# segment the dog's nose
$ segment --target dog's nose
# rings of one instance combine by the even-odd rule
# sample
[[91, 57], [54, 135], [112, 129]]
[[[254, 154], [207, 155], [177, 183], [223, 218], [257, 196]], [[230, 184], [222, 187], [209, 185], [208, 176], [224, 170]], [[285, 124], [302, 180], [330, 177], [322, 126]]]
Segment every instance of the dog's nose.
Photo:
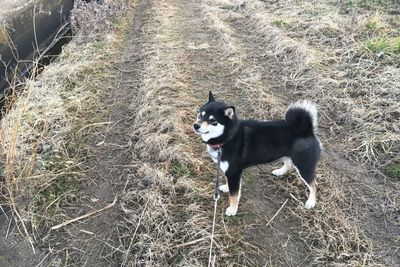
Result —
[[193, 127], [196, 131], [202, 126], [200, 124], [196, 123], [193, 125]]

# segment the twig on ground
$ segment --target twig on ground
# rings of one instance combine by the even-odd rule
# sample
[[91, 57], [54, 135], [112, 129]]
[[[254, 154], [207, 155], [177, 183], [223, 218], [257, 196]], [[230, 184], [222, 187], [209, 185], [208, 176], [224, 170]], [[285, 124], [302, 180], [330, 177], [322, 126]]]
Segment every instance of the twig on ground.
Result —
[[37, 267], [41, 266], [42, 264], [45, 260], [51, 253], [51, 251], [47, 253], [44, 257], [36, 266]]
[[121, 69], [117, 67], [114, 67], [114, 68], [123, 73], [131, 73], [137, 71], [135, 69], [131, 70], [127, 70]]
[[291, 197], [302, 205], [303, 203], [290, 193], [290, 195]]
[[95, 235], [94, 234], [93, 232], [82, 229], [78, 230], [80, 231], [87, 234], [91, 235]]
[[[180, 244], [179, 244], [175, 246], [174, 247], [174, 248], [178, 248], [188, 246], [193, 245], [200, 242], [205, 240], [211, 237], [209, 236], [205, 236], [207, 237], [204, 237], [194, 240]], [[218, 235], [214, 235], [215, 238]]]
[[5, 239], [7, 239], [9, 234], [10, 229], [11, 227], [12, 219], [10, 219], [9, 222], [6, 234]]
[[278, 210], [268, 222], [266, 225], [267, 226], [270, 224], [279, 213], [281, 211], [288, 201], [288, 199], [286, 199], [286, 200]]
[[246, 246], [250, 247], [259, 252], [260, 250], [261, 249], [257, 246], [245, 241], [241, 240], [239, 240], [239, 244], [240, 243]]
[[1, 211], [5, 216], [7, 220], [10, 220], [6, 213], [1, 205], [0, 204], [0, 209]]
[[95, 123], [89, 124], [79, 129], [77, 132], [78, 133], [89, 127], [95, 126], [99, 126], [104, 125], [111, 124], [114, 122], [98, 122], [100, 123]]
[[65, 226], [72, 223], [89, 217], [103, 211], [108, 209], [112, 207], [116, 204], [117, 200], [117, 197], [115, 197], [113, 202], [110, 204], [101, 209], [97, 210], [94, 211], [86, 214], [82, 216], [69, 220], [57, 225], [52, 227], [51, 230], [55, 230]]

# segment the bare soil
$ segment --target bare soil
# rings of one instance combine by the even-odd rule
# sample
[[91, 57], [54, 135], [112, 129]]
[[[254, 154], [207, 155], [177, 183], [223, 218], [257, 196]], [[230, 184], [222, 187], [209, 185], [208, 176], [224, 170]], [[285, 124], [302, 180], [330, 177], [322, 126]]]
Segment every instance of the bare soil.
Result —
[[[121, 52], [121, 58], [113, 67], [114, 86], [102, 96], [98, 121], [111, 122], [91, 130], [85, 156], [86, 172], [78, 195], [79, 203], [64, 209], [70, 219], [103, 207], [117, 198], [117, 205], [93, 217], [44, 234], [38, 244], [39, 253], [32, 257], [29, 244], [12, 247], [12, 252], [4, 253], [9, 241], [0, 240], [1, 262], [9, 266], [32, 266], [43, 259], [42, 266], [207, 266], [209, 235], [211, 230], [214, 166], [207, 157], [200, 139], [190, 129], [198, 108], [205, 100], [211, 89], [217, 98], [235, 106], [241, 118], [253, 118], [262, 120], [281, 119], [291, 101], [310, 97], [319, 104], [320, 123], [319, 136], [324, 146], [324, 152], [317, 176], [318, 188], [317, 207], [309, 212], [303, 208], [308, 191], [294, 173], [278, 178], [270, 174], [276, 164], [251, 168], [244, 172], [242, 197], [237, 216], [230, 218], [223, 216], [229, 198], [224, 195], [218, 203], [215, 251], [217, 266], [399, 266], [400, 211], [396, 200], [400, 188], [399, 181], [386, 175], [379, 165], [385, 159], [377, 159], [378, 164], [365, 164], [355, 153], [357, 146], [349, 139], [358, 124], [340, 125], [341, 111], [334, 108], [330, 93], [341, 88], [337, 76], [325, 77], [326, 73], [336, 73], [345, 63], [329, 64], [322, 62], [323, 68], [309, 68], [304, 65], [307, 58], [322, 55], [332, 42], [322, 46], [299, 34], [299, 28], [275, 29], [280, 22], [263, 21], [292, 7], [269, 1], [191, 0], [141, 0], [136, 6], [130, 31], [126, 38], [126, 49]], [[375, 68], [397, 67], [390, 60]], [[2, 227], [0, 233], [2, 237], [7, 229]], [[20, 237], [8, 237], [17, 242]], [[393, 77], [393, 85], [399, 81]]]

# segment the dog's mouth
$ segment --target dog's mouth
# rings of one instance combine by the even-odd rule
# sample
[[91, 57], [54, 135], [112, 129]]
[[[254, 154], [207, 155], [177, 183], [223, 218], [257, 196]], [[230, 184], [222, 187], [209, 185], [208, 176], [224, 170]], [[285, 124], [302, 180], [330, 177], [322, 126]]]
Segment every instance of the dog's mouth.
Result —
[[208, 134], [209, 132], [210, 131], [202, 132], [196, 130], [195, 132], [200, 135], [204, 134]]

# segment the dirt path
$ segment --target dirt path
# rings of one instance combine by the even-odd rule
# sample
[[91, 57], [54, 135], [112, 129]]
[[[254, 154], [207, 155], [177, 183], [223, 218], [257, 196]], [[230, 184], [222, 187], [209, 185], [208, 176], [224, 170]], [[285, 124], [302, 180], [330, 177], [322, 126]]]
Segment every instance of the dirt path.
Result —
[[134, 141], [130, 131], [135, 115], [135, 111], [132, 107], [132, 100], [138, 93], [137, 89], [141, 81], [135, 78], [143, 67], [141, 50], [142, 34], [142, 26], [148, 15], [149, 1], [144, 0], [137, 5], [133, 14], [131, 38], [127, 43], [127, 49], [122, 54], [120, 63], [115, 64], [114, 85], [110, 91], [105, 91], [99, 106], [105, 107], [106, 111], [99, 112], [99, 120], [106, 121], [108, 125], [96, 133], [90, 140], [86, 157], [87, 178], [78, 198], [83, 200], [79, 208], [73, 206], [68, 212], [72, 218], [94, 210], [98, 210], [113, 202], [117, 197], [117, 204], [113, 207], [104, 211], [92, 218], [82, 221], [71, 227], [67, 227], [56, 233], [49, 233], [48, 242], [55, 247], [53, 262], [62, 262], [66, 266], [120, 266], [120, 259], [115, 258], [115, 254], [123, 253], [123, 246], [118, 238], [118, 227], [121, 222], [121, 214], [119, 210], [119, 204], [124, 193], [128, 182], [133, 176], [132, 162], [133, 158], [131, 147]]

